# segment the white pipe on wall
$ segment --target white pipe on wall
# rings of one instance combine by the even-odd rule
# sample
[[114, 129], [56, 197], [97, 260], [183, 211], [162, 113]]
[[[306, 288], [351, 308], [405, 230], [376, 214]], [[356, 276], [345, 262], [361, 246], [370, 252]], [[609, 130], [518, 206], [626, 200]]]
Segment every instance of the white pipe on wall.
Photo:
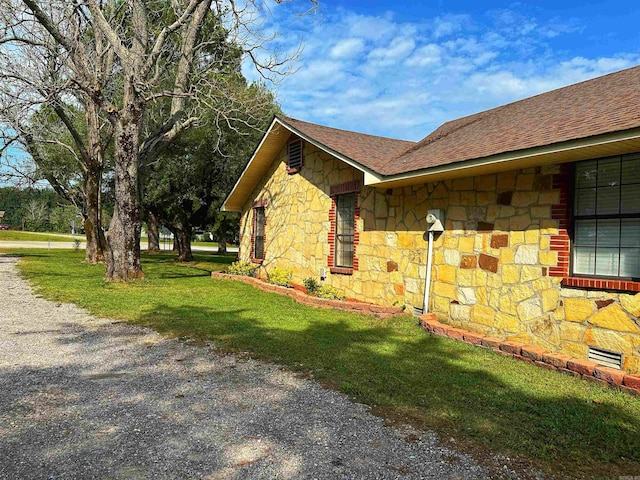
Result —
[[426, 274], [424, 294], [423, 314], [429, 313], [429, 298], [430, 294], [431, 274], [433, 258], [433, 249], [434, 231], [428, 231], [428, 248], [427, 259]]

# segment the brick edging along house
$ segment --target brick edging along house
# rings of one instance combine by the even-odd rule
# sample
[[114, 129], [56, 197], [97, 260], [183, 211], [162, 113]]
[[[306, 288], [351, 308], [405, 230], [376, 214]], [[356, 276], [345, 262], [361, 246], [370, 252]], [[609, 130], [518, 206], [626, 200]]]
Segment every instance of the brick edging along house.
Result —
[[[634, 67], [446, 123], [417, 143], [334, 129], [285, 117], [275, 118], [222, 208], [242, 212], [240, 258], [260, 265], [262, 276], [274, 266], [292, 270], [295, 284], [310, 276], [339, 288], [348, 297], [379, 304], [406, 305], [409, 310], [431, 311], [442, 322], [487, 335], [538, 346], [579, 358], [589, 358], [634, 373], [640, 372], [640, 200], [636, 192], [640, 189], [640, 67]], [[444, 231], [434, 236], [430, 282], [427, 286], [428, 240], [426, 214], [435, 208], [444, 213]]]

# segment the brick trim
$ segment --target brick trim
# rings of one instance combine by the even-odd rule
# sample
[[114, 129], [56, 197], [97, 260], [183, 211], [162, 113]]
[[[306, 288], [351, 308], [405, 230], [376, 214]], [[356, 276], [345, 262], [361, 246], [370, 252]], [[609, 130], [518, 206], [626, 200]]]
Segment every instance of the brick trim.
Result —
[[268, 204], [268, 200], [266, 199], [261, 199], [254, 201], [251, 208], [264, 207], [266, 208]]
[[569, 287], [576, 287], [590, 289], [608, 290], [621, 291], [640, 292], [640, 282], [621, 280], [612, 280], [591, 278], [573, 277], [568, 276], [563, 278], [562, 282], [562, 286]]
[[623, 371], [601, 366], [595, 362], [584, 359], [574, 358], [564, 354], [550, 352], [541, 347], [523, 344], [464, 330], [439, 322], [432, 313], [421, 315], [419, 322], [420, 326], [429, 333], [440, 336], [444, 336], [483, 348], [491, 349], [497, 354], [513, 358], [549, 370], [553, 370], [589, 381], [619, 389], [625, 392], [640, 395], [640, 375], [633, 375], [627, 374]]
[[[330, 187], [331, 205], [329, 213], [330, 229], [328, 235], [328, 242], [330, 250], [327, 260], [327, 264], [332, 274], [352, 275], [354, 271], [357, 271], [359, 267], [359, 260], [357, 256], [357, 246], [359, 243], [359, 232], [357, 228], [357, 223], [360, 219], [361, 210], [360, 209], [358, 194], [360, 193], [361, 185], [359, 181], [351, 181]], [[335, 263], [335, 253], [336, 219], [337, 215], [336, 208], [336, 196], [349, 193], [355, 193], [354, 220], [354, 243], [353, 268], [336, 267]]]
[[330, 196], [333, 197], [337, 195], [352, 193], [360, 193], [361, 185], [359, 181], [355, 180], [354, 181], [346, 182], [341, 184], [335, 185], [330, 187]]
[[572, 182], [571, 173], [571, 166], [565, 163], [560, 165], [560, 173], [553, 175], [552, 188], [560, 190], [560, 197], [558, 205], [552, 205], [551, 212], [551, 218], [557, 222], [558, 234], [550, 236], [550, 249], [557, 252], [557, 266], [549, 268], [549, 276], [556, 277], [569, 277], [570, 245], [569, 227], [570, 225], [570, 205], [571, 205], [569, 188]]

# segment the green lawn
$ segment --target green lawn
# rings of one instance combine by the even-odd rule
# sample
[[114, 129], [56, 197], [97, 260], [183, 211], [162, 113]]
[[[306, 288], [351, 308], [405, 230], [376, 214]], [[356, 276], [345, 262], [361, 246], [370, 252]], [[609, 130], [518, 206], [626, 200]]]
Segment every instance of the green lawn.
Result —
[[[0, 241], [40, 241], [63, 242], [73, 242], [75, 238], [56, 236], [60, 234], [38, 233], [33, 233], [14, 230], [0, 230]], [[84, 235], [77, 235], [74, 237], [84, 242], [85, 238]]]
[[456, 447], [487, 459], [493, 451], [524, 460], [563, 478], [604, 478], [640, 474], [640, 399], [629, 395], [499, 356], [492, 352], [444, 338], [430, 336], [417, 327], [415, 319], [407, 316], [383, 321], [370, 317], [302, 306], [287, 297], [263, 292], [239, 282], [210, 279], [209, 271], [227, 266], [234, 258], [196, 254], [196, 263], [189, 266], [174, 263], [173, 256], [162, 254], [143, 256], [146, 280], [128, 284], [110, 284], [103, 282], [103, 267], [83, 264], [83, 253], [68, 251], [15, 251], [21, 258], [20, 269], [48, 299], [76, 303], [96, 314], [146, 325], [170, 335], [211, 339], [227, 351], [240, 351], [312, 374], [314, 378], [343, 391], [357, 401], [374, 406], [376, 412], [388, 418], [438, 432], [443, 440], [455, 439]]

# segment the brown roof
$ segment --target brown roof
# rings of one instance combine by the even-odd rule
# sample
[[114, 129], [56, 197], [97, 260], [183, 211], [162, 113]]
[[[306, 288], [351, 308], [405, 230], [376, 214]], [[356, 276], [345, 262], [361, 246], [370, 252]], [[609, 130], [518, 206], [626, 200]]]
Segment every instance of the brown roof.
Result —
[[392, 158], [396, 157], [415, 144], [415, 142], [376, 136], [327, 127], [302, 121], [288, 117], [279, 116], [278, 118], [281, 122], [304, 135], [322, 144], [329, 149], [351, 159], [363, 166], [377, 172]]
[[640, 127], [640, 65], [532, 97], [446, 123], [422, 140], [395, 158], [389, 157], [388, 162], [375, 170], [384, 175], [393, 175], [530, 148]]

